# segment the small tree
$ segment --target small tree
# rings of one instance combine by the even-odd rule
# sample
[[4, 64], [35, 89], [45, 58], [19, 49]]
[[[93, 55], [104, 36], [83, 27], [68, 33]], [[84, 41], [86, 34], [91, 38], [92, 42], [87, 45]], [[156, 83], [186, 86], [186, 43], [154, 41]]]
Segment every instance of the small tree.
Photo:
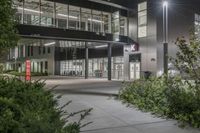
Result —
[[15, 13], [15, 9], [12, 8], [13, 3], [12, 0], [0, 0], [0, 58], [2, 58], [2, 54], [3, 56], [5, 52], [6, 52], [8, 48], [13, 47], [17, 45], [18, 37], [16, 27], [16, 23], [14, 19]]
[[176, 55], [176, 58], [171, 58], [171, 60], [174, 64], [177, 69], [182, 73], [186, 74], [188, 78], [186, 79], [192, 80], [194, 81], [197, 91], [200, 92], [200, 43], [199, 39], [194, 36], [196, 35], [191, 35], [191, 37], [188, 43], [184, 37], [181, 37], [177, 38], [176, 43], [175, 43], [179, 49]]

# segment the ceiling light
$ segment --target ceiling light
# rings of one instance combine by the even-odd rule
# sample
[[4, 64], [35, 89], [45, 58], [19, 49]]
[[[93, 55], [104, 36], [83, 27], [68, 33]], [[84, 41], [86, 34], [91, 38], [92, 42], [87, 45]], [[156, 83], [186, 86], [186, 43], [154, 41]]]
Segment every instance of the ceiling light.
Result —
[[105, 48], [109, 46], [107, 45], [98, 45], [100, 46], [95, 46], [95, 48]]
[[[58, 13], [57, 15], [63, 17], [67, 17], [68, 19], [68, 15]], [[77, 19], [79, 17], [73, 16], [69, 16], [69, 18]]]
[[104, 22], [99, 20], [93, 19], [89, 19], [87, 20], [99, 23], [104, 23]]
[[44, 46], [50, 46], [56, 44], [56, 42], [52, 42], [44, 44]]
[[[27, 11], [35, 13], [44, 13], [39, 11], [26, 8], [24, 8], [24, 11]], [[16, 8], [19, 10], [23, 10], [23, 8], [21, 7]]]

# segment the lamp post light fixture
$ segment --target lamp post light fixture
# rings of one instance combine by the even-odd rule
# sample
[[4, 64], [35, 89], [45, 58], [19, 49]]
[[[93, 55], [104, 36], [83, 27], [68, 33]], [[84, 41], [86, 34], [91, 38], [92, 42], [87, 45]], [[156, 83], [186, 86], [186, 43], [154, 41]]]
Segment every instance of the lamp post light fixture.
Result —
[[168, 75], [168, 1], [163, 1], [163, 41], [164, 53], [163, 51], [164, 55], [163, 60], [164, 74]]

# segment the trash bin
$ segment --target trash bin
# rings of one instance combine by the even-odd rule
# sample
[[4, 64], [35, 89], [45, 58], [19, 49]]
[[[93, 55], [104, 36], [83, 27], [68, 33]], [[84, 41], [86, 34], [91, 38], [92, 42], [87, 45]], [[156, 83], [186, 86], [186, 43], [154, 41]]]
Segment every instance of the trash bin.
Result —
[[149, 71], [145, 71], [144, 73], [144, 77], [145, 79], [149, 79], [152, 73]]

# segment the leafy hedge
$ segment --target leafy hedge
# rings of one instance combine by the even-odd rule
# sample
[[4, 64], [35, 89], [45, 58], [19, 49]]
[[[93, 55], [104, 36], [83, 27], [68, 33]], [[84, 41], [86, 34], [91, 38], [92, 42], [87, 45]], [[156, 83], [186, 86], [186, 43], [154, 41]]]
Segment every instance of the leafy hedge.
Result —
[[[25, 76], [26, 73], [25, 72], [21, 72], [10, 70], [6, 71], [3, 73], [10, 74], [16, 76]], [[31, 76], [48, 76], [48, 73], [43, 73], [35, 72], [31, 72]]]
[[137, 80], [130, 84], [128, 84], [122, 89], [121, 90], [119, 94], [120, 99], [127, 103], [132, 104], [140, 109], [144, 111], [149, 111], [153, 113], [154, 114], [164, 117], [166, 117], [178, 120], [182, 125], [189, 124], [194, 127], [200, 128], [200, 94], [197, 93], [194, 88], [196, 87], [195, 85], [186, 81], [186, 82], [182, 81], [181, 78], [177, 77], [167, 79], [167, 78], [163, 76], [164, 77], [153, 78], [153, 77], [147, 80]]
[[[57, 100], [51, 92], [44, 89], [44, 84], [39, 82], [31, 83], [25, 83], [16, 79], [11, 79], [3, 77], [0, 77], [0, 124], [0, 132], [7, 133], [78, 133], [81, 127], [89, 123], [82, 125], [81, 123], [84, 118], [88, 115], [91, 110], [92, 109], [80, 111], [73, 113], [68, 113], [67, 111], [63, 111], [63, 108], [69, 104], [70, 102], [67, 103], [63, 106], [59, 108], [58, 105]], [[80, 121], [72, 123], [68, 123], [68, 119], [73, 116], [80, 114]]]

